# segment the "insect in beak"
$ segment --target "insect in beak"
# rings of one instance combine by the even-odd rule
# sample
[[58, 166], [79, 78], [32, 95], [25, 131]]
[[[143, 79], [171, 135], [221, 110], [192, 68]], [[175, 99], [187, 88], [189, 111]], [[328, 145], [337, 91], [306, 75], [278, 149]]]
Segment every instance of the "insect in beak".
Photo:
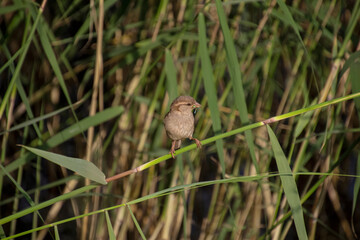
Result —
[[193, 107], [193, 114], [195, 115], [197, 112], [198, 108], [202, 107], [201, 106], [200, 104], [196, 102], [192, 107]]

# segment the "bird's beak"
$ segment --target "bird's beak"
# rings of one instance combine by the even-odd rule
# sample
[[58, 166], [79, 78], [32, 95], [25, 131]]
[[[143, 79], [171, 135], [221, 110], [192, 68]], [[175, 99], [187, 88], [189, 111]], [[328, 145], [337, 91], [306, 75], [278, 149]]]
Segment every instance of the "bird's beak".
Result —
[[197, 101], [193, 106], [194, 110], [196, 108], [200, 108], [201, 106]]

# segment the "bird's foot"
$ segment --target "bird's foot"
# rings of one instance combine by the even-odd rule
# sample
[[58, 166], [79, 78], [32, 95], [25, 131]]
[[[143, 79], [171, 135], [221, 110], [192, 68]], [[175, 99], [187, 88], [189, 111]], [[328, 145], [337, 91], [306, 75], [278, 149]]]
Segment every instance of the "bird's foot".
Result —
[[197, 139], [195, 138], [190, 138], [190, 140], [194, 140], [198, 148], [200, 149], [202, 146], [201, 142]]
[[170, 154], [171, 154], [173, 159], [175, 159], [174, 152], [175, 154], [175, 149], [176, 141], [173, 141], [172, 144], [171, 151], [170, 149]]
[[175, 159], [174, 152], [170, 151], [170, 155], [171, 154], [173, 159]]

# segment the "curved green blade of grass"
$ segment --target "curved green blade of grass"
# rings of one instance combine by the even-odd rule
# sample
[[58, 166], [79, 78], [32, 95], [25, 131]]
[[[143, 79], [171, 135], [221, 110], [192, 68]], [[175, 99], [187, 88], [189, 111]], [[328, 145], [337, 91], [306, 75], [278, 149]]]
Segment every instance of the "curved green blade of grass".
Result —
[[305, 226], [302, 207], [299, 194], [297, 188], [297, 186], [290, 167], [283, 151], [274, 133], [270, 127], [266, 124], [270, 139], [280, 176], [286, 198], [292, 211], [292, 214], [299, 239], [302, 240], [306, 240], [308, 239]]
[[97, 167], [91, 162], [82, 159], [70, 157], [34, 148], [25, 146], [21, 146], [24, 148], [38, 156], [39, 156], [59, 165], [64, 167], [75, 172], [84, 177], [101, 184], [106, 185], [107, 183], [105, 180], [105, 174]]
[[[204, 16], [201, 12], [199, 15], [198, 32], [199, 30], [199, 47], [201, 63], [201, 71], [204, 82], [205, 91], [208, 98], [208, 103], [210, 110], [212, 122], [213, 122], [212, 127], [215, 134], [221, 134], [221, 125], [220, 114], [218, 106], [217, 92], [215, 86], [215, 80], [213, 74], [213, 70], [211, 64], [209, 53], [207, 48], [206, 33], [206, 29]], [[224, 149], [223, 139], [219, 138], [221, 139], [216, 140], [216, 145], [217, 151], [221, 166], [222, 174], [224, 178], [225, 175], [225, 161], [223, 149]]]
[[112, 225], [108, 212], [109, 211], [105, 211], [106, 220], [107, 224], [109, 238], [110, 240], [114, 240], [116, 239], [114, 231]]
[[[45, 142], [44, 147], [49, 148], [55, 147], [60, 144], [81, 133], [90, 127], [98, 125], [111, 119], [119, 115], [123, 112], [124, 108], [121, 106], [114, 107], [108, 108], [101, 112], [98, 112], [96, 115], [85, 118], [78, 122], [78, 124], [74, 124], [60, 132], [50, 138]], [[11, 172], [16, 169], [23, 165], [28, 161], [30, 161], [33, 157], [29, 154], [25, 154], [20, 157], [11, 163], [4, 168], [9, 172]], [[3, 172], [1, 170], [0, 176], [3, 176]]]
[[[243, 125], [249, 124], [248, 113], [242, 82], [242, 78], [240, 70], [239, 63], [236, 53], [235, 45], [231, 36], [225, 13], [220, 0], [216, 0], [216, 6], [221, 27], [224, 38], [226, 53], [227, 62], [231, 80], [233, 85], [233, 92], [235, 100], [235, 105], [239, 112], [240, 118]], [[247, 130], [249, 131], [245, 131], [245, 136], [249, 149], [251, 158], [254, 165], [257, 173], [259, 173], [259, 168], [258, 164], [256, 160], [254, 143], [254, 139], [251, 130]]]

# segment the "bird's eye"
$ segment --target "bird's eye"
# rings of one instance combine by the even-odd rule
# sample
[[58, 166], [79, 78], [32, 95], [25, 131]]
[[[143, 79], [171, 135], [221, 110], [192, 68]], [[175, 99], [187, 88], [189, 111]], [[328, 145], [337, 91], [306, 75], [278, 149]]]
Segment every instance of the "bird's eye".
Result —
[[191, 103], [186, 104], [189, 106], [191, 106]]

